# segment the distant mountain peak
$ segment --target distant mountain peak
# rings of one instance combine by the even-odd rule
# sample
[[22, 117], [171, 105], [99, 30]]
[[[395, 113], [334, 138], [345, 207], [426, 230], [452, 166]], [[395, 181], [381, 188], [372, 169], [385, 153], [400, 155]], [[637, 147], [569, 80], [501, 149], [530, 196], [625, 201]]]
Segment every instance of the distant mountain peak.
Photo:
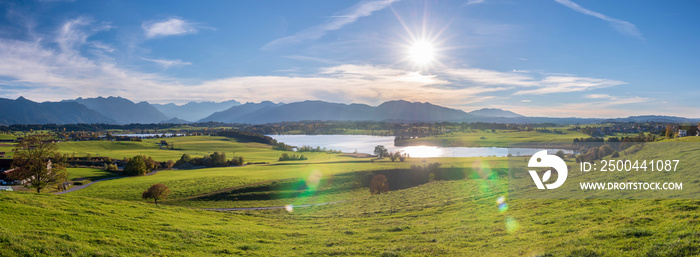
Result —
[[184, 120], [189, 121], [196, 121], [206, 117], [216, 112], [225, 110], [231, 107], [241, 105], [241, 103], [232, 99], [221, 102], [205, 101], [199, 102], [191, 101], [181, 105], [173, 104], [175, 103], [161, 104], [153, 104], [151, 105], [164, 114], [170, 117], [179, 117]]
[[112, 119], [121, 124], [140, 123], [144, 124], [153, 123], [169, 119], [169, 117], [162, 113], [147, 102], [141, 102], [137, 104], [126, 98], [110, 96], [106, 98], [101, 96], [94, 98], [78, 98], [73, 101], [84, 105], [89, 108], [98, 112], [103, 115]]
[[524, 117], [524, 116], [513, 112], [496, 108], [481, 108], [483, 109], [475, 110], [468, 113], [470, 114], [485, 117], [496, 117], [509, 118], [520, 117]]

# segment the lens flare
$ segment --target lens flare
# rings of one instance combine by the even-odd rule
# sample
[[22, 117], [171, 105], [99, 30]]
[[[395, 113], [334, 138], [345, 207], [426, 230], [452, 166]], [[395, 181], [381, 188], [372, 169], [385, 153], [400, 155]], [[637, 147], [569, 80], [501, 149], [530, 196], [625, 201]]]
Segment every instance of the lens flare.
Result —
[[517, 221], [514, 217], [508, 216], [505, 221], [506, 231], [510, 234], [514, 233], [517, 229], [518, 229], [519, 225]]
[[508, 208], [508, 206], [505, 202], [498, 205], [499, 212], [505, 212]]
[[499, 212], [506, 212], [504, 211], [508, 210], [508, 206], [505, 201], [505, 197], [503, 196], [502, 196], [498, 198], [496, 202], [497, 202]]
[[314, 191], [317, 189], [320, 183], [321, 179], [323, 175], [320, 171], [316, 170], [315, 170], [311, 172], [306, 181], [307, 189], [308, 190], [313, 192]]
[[504, 196], [500, 196], [497, 200], [497, 204], [499, 204], [499, 205], [503, 203], [505, 203], [505, 198]]

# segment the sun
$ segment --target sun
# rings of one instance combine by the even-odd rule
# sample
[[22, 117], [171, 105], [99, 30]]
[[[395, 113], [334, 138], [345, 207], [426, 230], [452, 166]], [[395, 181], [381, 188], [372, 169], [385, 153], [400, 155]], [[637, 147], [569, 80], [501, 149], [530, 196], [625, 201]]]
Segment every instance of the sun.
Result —
[[408, 56], [416, 65], [421, 66], [426, 66], [430, 64], [434, 61], [435, 56], [435, 49], [432, 43], [426, 40], [418, 40], [411, 45], [408, 50]]

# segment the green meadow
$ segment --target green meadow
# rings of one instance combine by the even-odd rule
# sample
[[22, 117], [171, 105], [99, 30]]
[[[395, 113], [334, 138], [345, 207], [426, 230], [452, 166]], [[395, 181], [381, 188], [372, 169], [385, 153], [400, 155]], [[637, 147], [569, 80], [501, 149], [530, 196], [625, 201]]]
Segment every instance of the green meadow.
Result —
[[[508, 169], [507, 157], [465, 158], [410, 158], [405, 162], [392, 162], [387, 159], [357, 158], [342, 154], [302, 153], [309, 158], [303, 161], [277, 161], [283, 151], [273, 150], [267, 145], [237, 141], [221, 137], [196, 136], [164, 139], [174, 143], [177, 150], [162, 150], [156, 145], [161, 139], [138, 142], [89, 141], [60, 143], [59, 148], [62, 153], [122, 158], [144, 153], [158, 160], [177, 160], [184, 152], [198, 157], [216, 151], [243, 157], [248, 161], [265, 163], [245, 166], [180, 170], [162, 170], [151, 176], [128, 177], [98, 182], [84, 189], [61, 195], [39, 194], [23, 192], [0, 192], [0, 219], [7, 222], [0, 222], [0, 256], [208, 256], [231, 255], [262, 256], [628, 256], [700, 256], [700, 200], [606, 200], [586, 199], [564, 200], [511, 199], [508, 195], [508, 176], [498, 172]], [[436, 162], [446, 170], [464, 170], [465, 178], [446, 180], [431, 180], [393, 189], [386, 194], [370, 195], [369, 188], [357, 179], [389, 171], [402, 172], [414, 166], [423, 167]], [[661, 158], [675, 154], [690, 154], [667, 146], [626, 153], [620, 158]], [[172, 190], [168, 198], [156, 205], [141, 198], [141, 193], [155, 183], [165, 184]], [[68, 168], [70, 180], [86, 179], [91, 181], [117, 175], [94, 168]], [[484, 133], [494, 144], [528, 136], [531, 132], [504, 132]], [[214, 211], [206, 208], [236, 208], [286, 206], [280, 209], [262, 210]], [[471, 136], [455, 134], [447, 137], [464, 142]], [[559, 140], [583, 136], [571, 134], [556, 134]], [[693, 167], [698, 160], [686, 162], [683, 167]]]
[[572, 142], [574, 138], [586, 138], [590, 136], [576, 131], [570, 131], [565, 128], [560, 127], [550, 128], [550, 130], [559, 132], [557, 133], [545, 133], [533, 131], [497, 130], [493, 132], [490, 130], [474, 130], [470, 133], [464, 132], [452, 132], [441, 135], [418, 138], [404, 141], [405, 145], [429, 145], [453, 147], [461, 146], [468, 147], [507, 147], [514, 144], [534, 142], [543, 143], [549, 143], [553, 142], [560, 143], [568, 143]]
[[67, 168], [66, 173], [67, 171], [67, 180], [72, 181], [94, 181], [106, 178], [115, 177], [119, 175], [102, 169], [94, 168]]
[[499, 209], [496, 202], [504, 185], [497, 181], [462, 180], [433, 182], [423, 186], [331, 205], [286, 210], [217, 212], [132, 201], [115, 200], [67, 195], [58, 196], [17, 192], [0, 194], [0, 216], [5, 222], [0, 227], [0, 255], [17, 256], [55, 255], [68, 256], [198, 256], [230, 255], [269, 256], [326, 256], [330, 255], [363, 256], [416, 256], [437, 255], [460, 256], [689, 256], [700, 254], [700, 220], [697, 213], [700, 201], [653, 200], [507, 200], [507, 209]]

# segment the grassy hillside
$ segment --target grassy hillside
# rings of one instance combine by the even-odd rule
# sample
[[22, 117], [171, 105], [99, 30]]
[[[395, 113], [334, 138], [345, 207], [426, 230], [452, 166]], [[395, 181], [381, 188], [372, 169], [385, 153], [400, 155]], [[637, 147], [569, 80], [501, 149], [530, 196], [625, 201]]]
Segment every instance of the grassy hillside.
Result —
[[[246, 142], [244, 143], [226, 137], [204, 136], [189, 136], [161, 139], [145, 139], [141, 142], [123, 141], [124, 142], [102, 141], [75, 141], [59, 143], [59, 152], [70, 155], [83, 156], [90, 154], [93, 156], [107, 156], [117, 159], [129, 158], [140, 154], [151, 156], [157, 161], [178, 160], [185, 152], [193, 157], [200, 157], [211, 154], [216, 151], [226, 153], [228, 158], [235, 155], [242, 156], [248, 161], [258, 162], [259, 161], [269, 161], [278, 158], [281, 153], [271, 149], [271, 146], [263, 144]], [[163, 139], [169, 143], [173, 143], [175, 150], [161, 149], [159, 145], [158, 145]]]
[[[506, 158], [410, 158], [405, 162], [348, 157], [340, 154], [308, 153], [309, 160], [280, 162], [275, 159], [283, 152], [271, 150], [267, 145], [239, 142], [217, 137], [182, 137], [173, 142], [196, 155], [217, 149], [270, 163], [237, 167], [163, 171], [151, 176], [131, 177], [100, 182], [81, 190], [59, 196], [18, 192], [0, 192], [0, 238], [0, 256], [60, 255], [65, 256], [200, 256], [227, 255], [274, 256], [435, 256], [700, 256], [700, 200], [604, 200], [588, 199], [564, 200], [508, 199], [508, 176], [495, 176], [496, 171], [508, 168]], [[366, 185], [357, 184], [355, 178], [361, 174], [375, 174], [425, 165], [438, 161], [444, 169], [464, 170], [467, 178], [448, 181], [438, 180], [411, 187], [394, 188], [387, 194], [371, 196]], [[140, 142], [81, 142], [61, 143], [62, 152], [85, 148], [110, 156], [142, 154], [140, 146], [165, 159], [171, 151], [157, 149], [156, 140]], [[698, 147], [679, 148], [667, 144], [643, 149], [620, 158], [663, 158], [675, 156], [693, 160], [684, 161], [683, 168], [695, 167]], [[140, 198], [142, 192], [154, 183], [165, 183], [172, 191], [169, 199], [157, 206]], [[288, 209], [225, 212], [209, 211], [200, 208], [228, 208], [293, 205]], [[97, 178], [109, 175], [97, 169], [69, 169], [70, 178]], [[304, 207], [298, 205], [335, 201], [339, 203]]]
[[498, 181], [463, 180], [434, 182], [426, 185], [338, 204], [295, 209], [291, 212], [280, 210], [231, 213], [197, 210], [139, 202], [11, 192], [0, 192], [0, 219], [4, 221], [0, 226], [0, 255], [19, 256], [49, 255], [78, 256], [90, 255], [105, 256], [199, 256], [235, 254], [257, 256], [347, 255], [362, 256], [414, 256], [437, 255], [465, 256], [688, 256], [700, 254], [700, 218], [697, 213], [700, 201], [606, 200], [506, 200], [508, 208], [498, 208], [496, 199], [502, 195], [503, 183]]
[[[289, 179], [328, 179], [335, 175], [351, 172], [408, 168], [412, 165], [425, 165], [424, 159], [415, 159], [411, 158], [406, 162], [391, 162], [386, 159], [372, 162], [370, 158], [359, 158], [345, 157], [335, 154], [320, 153], [319, 155], [328, 155], [330, 159], [301, 161], [277, 162], [265, 165], [250, 165], [242, 167], [211, 168], [187, 170], [171, 170], [163, 171], [151, 176], [132, 177], [101, 182], [84, 189], [69, 194], [73, 194], [101, 198], [135, 200], [140, 199], [141, 192], [153, 184], [162, 183], [170, 187], [171, 191], [171, 199], [176, 199], [204, 194], [214, 191], [265, 181], [275, 181]], [[448, 167], [472, 167], [475, 162], [499, 162], [505, 166], [504, 158], [476, 158], [432, 158], [429, 162], [439, 162]]]
[[473, 130], [472, 133], [453, 132], [441, 135], [412, 139], [403, 142], [406, 145], [427, 145], [455, 147], [459, 146], [466, 147], [507, 147], [512, 144], [535, 142], [543, 143], [544, 142], [563, 142], [568, 143], [572, 142], [574, 138], [586, 138], [590, 136], [576, 131], [569, 131], [564, 128], [553, 128], [552, 130], [560, 131], [563, 134], [553, 133], [543, 133], [531, 131], [496, 130], [495, 133], [490, 130]]
[[84, 181], [86, 180], [91, 181], [95, 181], [101, 179], [118, 176], [118, 174], [108, 172], [102, 169], [90, 168], [67, 168], [66, 173], [67, 171], [67, 180], [72, 181], [78, 181], [76, 180]]

